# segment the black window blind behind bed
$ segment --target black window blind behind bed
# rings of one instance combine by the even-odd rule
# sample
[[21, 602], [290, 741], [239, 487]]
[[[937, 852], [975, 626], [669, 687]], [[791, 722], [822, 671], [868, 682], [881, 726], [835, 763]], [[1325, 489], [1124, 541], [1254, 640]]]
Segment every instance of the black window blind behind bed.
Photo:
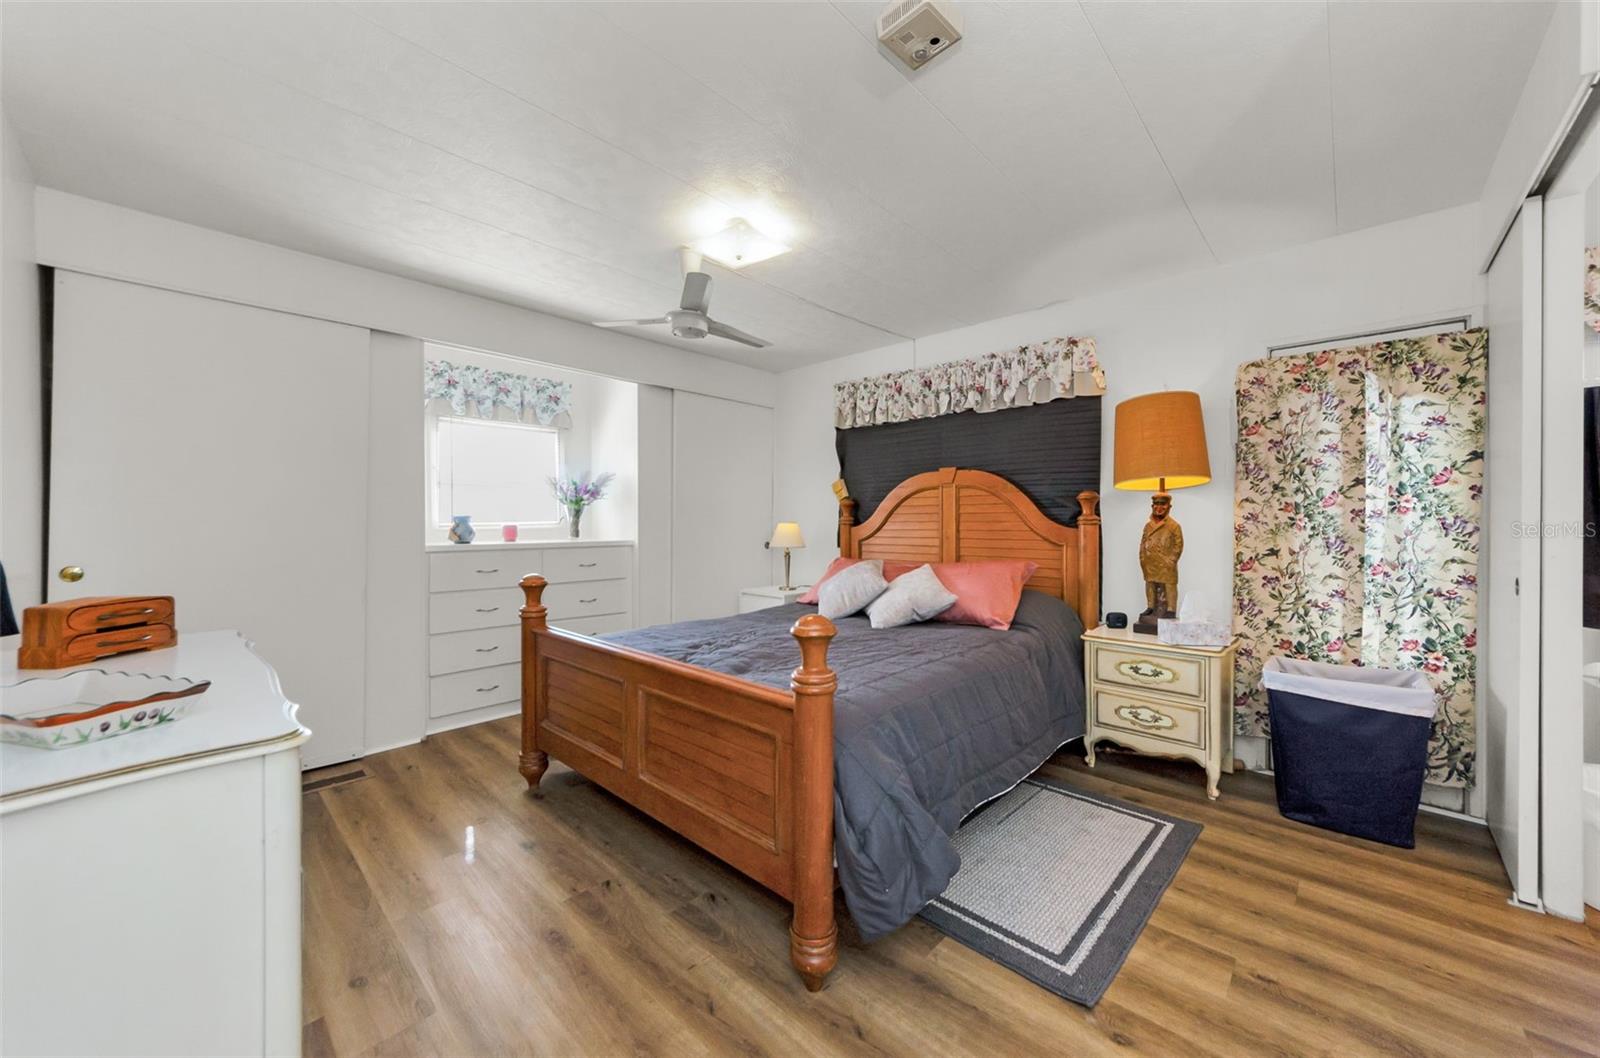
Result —
[[1085, 490], [1100, 491], [1101, 415], [1103, 400], [1089, 396], [985, 413], [974, 412], [836, 431], [836, 447], [842, 476], [857, 504], [857, 523], [866, 521], [896, 484], [915, 474], [945, 467], [980, 469], [998, 474], [1020, 487], [1050, 519], [1075, 525], [1079, 511], [1077, 493]]

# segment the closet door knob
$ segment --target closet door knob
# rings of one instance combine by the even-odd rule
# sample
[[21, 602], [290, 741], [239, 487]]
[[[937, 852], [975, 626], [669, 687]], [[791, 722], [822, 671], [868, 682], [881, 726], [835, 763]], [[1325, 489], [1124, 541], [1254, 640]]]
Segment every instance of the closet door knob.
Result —
[[61, 567], [58, 575], [59, 579], [65, 582], [71, 583], [75, 583], [83, 579], [85, 572], [82, 567], [72, 565]]

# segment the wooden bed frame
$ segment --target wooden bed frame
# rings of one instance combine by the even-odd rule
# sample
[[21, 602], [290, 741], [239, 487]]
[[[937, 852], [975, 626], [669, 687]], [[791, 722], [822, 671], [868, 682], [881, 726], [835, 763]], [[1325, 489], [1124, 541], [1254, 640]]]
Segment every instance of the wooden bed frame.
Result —
[[[522, 736], [519, 772], [536, 788], [553, 756], [790, 901], [795, 908], [790, 933], [790, 959], [809, 990], [818, 991], [837, 960], [833, 889], [833, 703], [837, 680], [825, 657], [836, 627], [815, 612], [801, 617], [791, 629], [801, 653], [790, 692], [548, 626], [541, 576], [522, 579]], [[1048, 519], [1016, 486], [988, 472], [947, 468], [910, 477], [894, 489], [865, 524], [854, 525], [855, 500], [840, 502], [839, 542], [842, 556], [927, 562], [1021, 558], [1040, 564], [1027, 586], [1059, 596], [1075, 607], [1087, 629], [1098, 624], [1100, 541], [1097, 492], [1082, 492], [1078, 525], [1071, 528]]]

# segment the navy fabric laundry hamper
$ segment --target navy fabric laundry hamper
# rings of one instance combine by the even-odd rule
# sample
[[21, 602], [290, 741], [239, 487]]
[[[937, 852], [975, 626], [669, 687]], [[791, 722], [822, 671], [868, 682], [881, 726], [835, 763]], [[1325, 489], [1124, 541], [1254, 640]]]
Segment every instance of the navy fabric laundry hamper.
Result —
[[1423, 672], [1344, 666], [1274, 657], [1264, 667], [1262, 681], [1268, 693], [1275, 784], [1280, 814], [1296, 821], [1404, 848], [1414, 848], [1414, 826], [1426, 770], [1427, 750], [1435, 704], [1434, 694]]

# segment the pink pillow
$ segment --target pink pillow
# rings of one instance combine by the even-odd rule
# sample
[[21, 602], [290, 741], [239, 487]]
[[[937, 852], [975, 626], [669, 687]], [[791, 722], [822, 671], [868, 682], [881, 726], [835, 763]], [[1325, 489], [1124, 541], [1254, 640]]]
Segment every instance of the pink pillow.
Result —
[[[932, 564], [935, 573], [948, 590], [957, 596], [957, 602], [933, 619], [944, 622], [974, 625], [1000, 630], [1010, 629], [1026, 581], [1039, 569], [1037, 563], [1021, 560], [993, 560]], [[885, 578], [891, 579], [886, 567]]]
[[[818, 591], [822, 584], [843, 570], [864, 560], [842, 557], [834, 558], [820, 578], [801, 596], [794, 601], [799, 604], [816, 605], [818, 601]], [[887, 581], [891, 581], [907, 572], [919, 567], [921, 563], [887, 560], [884, 564], [883, 576]]]

